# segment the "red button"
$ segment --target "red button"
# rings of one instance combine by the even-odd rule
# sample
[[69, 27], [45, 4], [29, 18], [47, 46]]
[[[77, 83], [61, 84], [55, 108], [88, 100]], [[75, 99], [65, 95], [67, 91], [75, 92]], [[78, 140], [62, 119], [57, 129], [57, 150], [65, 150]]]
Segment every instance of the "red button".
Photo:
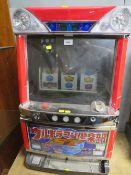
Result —
[[45, 103], [41, 105], [41, 109], [42, 108], [46, 109], [49, 108], [49, 104], [47, 103]]

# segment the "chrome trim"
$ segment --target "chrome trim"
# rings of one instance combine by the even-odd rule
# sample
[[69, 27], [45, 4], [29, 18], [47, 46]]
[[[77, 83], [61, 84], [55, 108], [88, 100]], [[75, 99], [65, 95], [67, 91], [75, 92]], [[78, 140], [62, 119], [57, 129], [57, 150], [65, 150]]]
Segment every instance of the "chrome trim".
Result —
[[[77, 156], [73, 156], [76, 158], [72, 158], [72, 155], [70, 160], [70, 156], [68, 156], [68, 158], [64, 156], [62, 158], [61, 154], [60, 156], [52, 156], [50, 153], [49, 155], [45, 153], [45, 155], [44, 155], [41, 153], [39, 154], [41, 151], [38, 152], [39, 155], [39, 158], [40, 159], [39, 164], [35, 164], [31, 161], [36, 159], [38, 155], [32, 151], [32, 153], [28, 153], [30, 152], [28, 151], [26, 156], [25, 165], [29, 168], [36, 170], [44, 171], [46, 170], [52, 172], [53, 174], [55, 170], [57, 174], [59, 170], [59, 175], [61, 171], [65, 171], [65, 168], [66, 166], [71, 175], [71, 172], [75, 172], [73, 174], [76, 172], [92, 174], [92, 173], [95, 174], [107, 175], [108, 171], [109, 163], [110, 162], [106, 160], [105, 153], [104, 156], [97, 158], [94, 159], [95, 155], [93, 158], [93, 156], [89, 158], [88, 157], [84, 158]], [[101, 163], [104, 161], [108, 163], [105, 164]], [[106, 173], [104, 170], [106, 164]], [[80, 166], [76, 168], [77, 165], [79, 165]], [[35, 152], [37, 152], [36, 150]]]
[[19, 33], [14, 33], [17, 35], [23, 35], [21, 34], [26, 35], [24, 34], [29, 35], [37, 35], [35, 34], [40, 35], [64, 35], [72, 33], [70, 34], [75, 35], [88, 35], [86, 36], [90, 35], [88, 36], [95, 36], [93, 37], [98, 36], [119, 36], [117, 37], [121, 36], [126, 37], [130, 35], [129, 33], [123, 33], [125, 34], [121, 33], [107, 33], [109, 34], [105, 33], [95, 33], [81, 32], [65, 32], [67, 33], [63, 32], [48, 32], [50, 33], [42, 32], [23, 32]]
[[20, 120], [26, 121], [30, 121], [31, 122], [32, 121], [31, 118], [23, 117], [25, 116], [20, 116]]
[[76, 128], [81, 129], [97, 129], [95, 128], [100, 129], [100, 128], [106, 130], [114, 128], [116, 128], [116, 127], [115, 123], [114, 125], [108, 125], [110, 126], [106, 125], [108, 126], [104, 125], [106, 126], [100, 125], [101, 126], [97, 125], [77, 125], [77, 126], [72, 124], [68, 124], [68, 125], [63, 123], [59, 123], [58, 125], [58, 123], [54, 124], [53, 122], [51, 123], [52, 122], [46, 123], [42, 123], [38, 122], [40, 123], [35, 122], [35, 124], [43, 124], [48, 126], [49, 125], [52, 127], [59, 127], [57, 126], [61, 127], [65, 126], [64, 127]]
[[46, 21], [42, 21], [42, 23], [55, 22], [98, 22], [98, 20], [90, 20], [86, 19], [88, 20], [54, 20]]
[[81, 160], [87, 161], [86, 160], [88, 161], [89, 159], [91, 162], [97, 160], [101, 161], [102, 160], [107, 158], [105, 157], [90, 157], [92, 156], [88, 157], [90, 156], [86, 157], [88, 156], [82, 157], [83, 156], [79, 157], [71, 156], [69, 157], [65, 155], [66, 156], [59, 154], [59, 155], [56, 153], [55, 152], [52, 156], [51, 154], [40, 151], [34, 150], [30, 148], [25, 150], [29, 153], [32, 153], [44, 155], [46, 154], [47, 156], [51, 156], [52, 158], [56, 158], [62, 160], [60, 159], [64, 159], [68, 157], [69, 160], [76, 160], [77, 161], [78, 159], [78, 162]]
[[[87, 113], [80, 114], [76, 113], [72, 113], [66, 114], [68, 113], [63, 113], [52, 111], [51, 112], [43, 109], [41, 110], [37, 109], [39, 110], [36, 110], [28, 109], [28, 104], [30, 103], [24, 103], [26, 104], [21, 104], [19, 105], [19, 109], [22, 114], [27, 116], [31, 116], [33, 112], [34, 113], [40, 113], [40, 114], [44, 113], [49, 114], [64, 115], [75, 116], [73, 115], [80, 116], [100, 116], [101, 118], [105, 118], [111, 116], [119, 116], [119, 110], [116, 111], [112, 110], [111, 113], [107, 113], [103, 114], [98, 112], [87, 111]], [[90, 105], [85, 105], [89, 108], [86, 109], [90, 109]], [[59, 106], [59, 108], [62, 108], [62, 106]], [[109, 108], [108, 110], [105, 111], [108, 112], [109, 112]], [[106, 108], [108, 108], [107, 106]], [[63, 105], [64, 107], [64, 104]]]
[[52, 122], [48, 121], [50, 122], [42, 121], [33, 121], [32, 118], [30, 118], [26, 116], [22, 116], [21, 115], [20, 120], [28, 122], [34, 122], [41, 125], [45, 125], [49, 126], [47, 125], [54, 127], [69, 127], [74, 128], [87, 129], [85, 128], [94, 129], [101, 129], [99, 128], [105, 129], [109, 129], [116, 128], [116, 123], [113, 121], [108, 121], [104, 123], [91, 125], [86, 124], [88, 125], [82, 124], [71, 123], [57, 122]]

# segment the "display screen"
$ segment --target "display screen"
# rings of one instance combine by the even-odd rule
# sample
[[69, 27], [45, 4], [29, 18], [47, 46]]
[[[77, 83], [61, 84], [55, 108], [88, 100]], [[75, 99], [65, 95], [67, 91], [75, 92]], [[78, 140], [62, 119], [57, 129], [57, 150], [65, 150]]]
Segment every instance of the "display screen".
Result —
[[29, 88], [29, 96], [30, 100], [34, 101], [45, 102], [57, 103], [80, 104], [90, 104], [94, 101], [98, 100], [103, 101], [108, 106], [111, 95], [111, 92], [113, 75], [114, 61], [115, 47], [116, 39], [111, 39], [91, 38], [84, 36], [74, 36], [70, 37], [64, 36], [51, 36], [45, 35], [47, 36], [28, 36], [27, 39], [28, 72]]

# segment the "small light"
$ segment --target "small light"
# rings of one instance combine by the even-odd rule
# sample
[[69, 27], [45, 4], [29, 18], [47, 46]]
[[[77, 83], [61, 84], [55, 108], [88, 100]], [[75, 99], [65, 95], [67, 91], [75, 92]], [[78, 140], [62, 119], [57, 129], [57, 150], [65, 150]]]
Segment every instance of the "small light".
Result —
[[54, 115], [52, 116], [52, 120], [56, 122], [57, 120], [58, 122], [58, 116]]
[[63, 109], [59, 109], [58, 112], [60, 113], [64, 113], [66, 111]]
[[68, 116], [64, 116], [63, 119], [64, 122], [69, 122], [69, 117]]
[[31, 24], [31, 22], [29, 14], [23, 11], [19, 10], [15, 12], [13, 18], [13, 24], [14, 28], [19, 29], [17, 30], [23, 31], [28, 30]]
[[124, 8], [120, 9], [114, 12], [112, 15], [110, 23], [111, 23], [111, 27], [116, 31], [118, 31], [123, 32], [128, 26], [130, 22], [130, 14], [131, 16], [130, 12], [127, 8]]
[[74, 120], [75, 123], [80, 123], [81, 121], [80, 117], [75, 117]]

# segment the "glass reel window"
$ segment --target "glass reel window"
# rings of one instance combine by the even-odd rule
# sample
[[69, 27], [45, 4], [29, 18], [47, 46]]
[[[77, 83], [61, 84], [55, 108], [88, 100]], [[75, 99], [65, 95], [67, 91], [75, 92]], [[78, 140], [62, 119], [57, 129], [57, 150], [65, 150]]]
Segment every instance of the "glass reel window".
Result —
[[56, 103], [62, 103], [85, 104], [90, 104], [94, 101], [98, 100], [103, 101], [108, 106], [111, 94], [111, 90], [113, 73], [114, 61], [115, 43], [115, 39], [110, 39], [90, 38], [83, 36], [63, 37], [65, 36], [28, 36], [27, 41], [28, 62], [29, 94], [30, 100], [35, 101], [40, 101]]

